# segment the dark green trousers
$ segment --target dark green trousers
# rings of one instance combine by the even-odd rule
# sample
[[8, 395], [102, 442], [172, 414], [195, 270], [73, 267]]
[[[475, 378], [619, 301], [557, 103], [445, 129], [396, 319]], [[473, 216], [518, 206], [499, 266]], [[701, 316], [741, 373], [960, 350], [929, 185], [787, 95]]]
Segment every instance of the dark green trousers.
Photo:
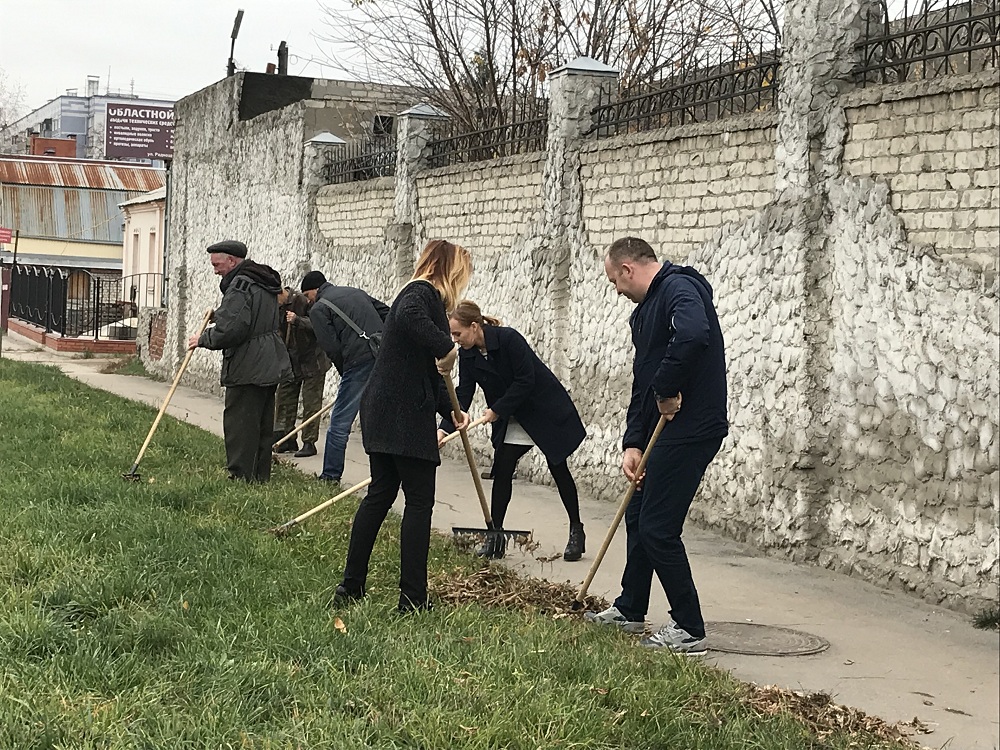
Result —
[[274, 410], [276, 386], [241, 385], [226, 387], [223, 426], [228, 468], [231, 478], [254, 482], [269, 482], [271, 471], [271, 455], [274, 426]]
[[[325, 374], [282, 383], [277, 387], [276, 400], [275, 429], [283, 435], [293, 431], [298, 411], [299, 398], [301, 393], [303, 422], [321, 409], [325, 378]], [[316, 444], [318, 440], [320, 418], [305, 427], [301, 434], [303, 442]]]

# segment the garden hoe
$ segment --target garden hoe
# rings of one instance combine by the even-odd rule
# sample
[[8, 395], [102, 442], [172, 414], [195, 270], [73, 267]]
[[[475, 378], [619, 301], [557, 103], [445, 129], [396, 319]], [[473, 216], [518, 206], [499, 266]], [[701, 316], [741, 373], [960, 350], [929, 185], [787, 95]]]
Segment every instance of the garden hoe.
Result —
[[[291, 520], [269, 530], [273, 534], [280, 537], [285, 535], [301, 522], [329, 507], [340, 500], [368, 486], [373, 481], [369, 478], [331, 498]], [[447, 436], [442, 441], [443, 445], [458, 436], [458, 431]], [[485, 422], [485, 418], [481, 418], [469, 426], [471, 427]]]
[[[453, 535], [482, 537], [488, 547], [496, 547], [505, 543], [506, 539], [525, 541], [531, 537], [531, 531], [496, 529], [493, 523], [488, 505], [486, 501], [480, 474], [477, 468], [466, 428], [458, 431], [461, 436], [466, 456], [484, 517], [486, 528], [452, 527]], [[455, 416], [462, 412], [453, 380], [449, 372], [443, 375], [446, 384]]]
[[[123, 479], [136, 482], [141, 481], [141, 475], [137, 473], [137, 469], [166, 409], [193, 354], [194, 349], [188, 349], [179, 369], [141, 448], [129, 472], [121, 474]], [[196, 334], [198, 337], [204, 331], [211, 319], [213, 312], [211, 308], [206, 311], [201, 325]]]
[[661, 415], [639, 463], [635, 475], [636, 479], [632, 480], [623, 496], [616, 514], [608, 530], [601, 548], [594, 560], [591, 567], [572, 604], [572, 608], [574, 612], [581, 610], [585, 605], [586, 594], [593, 579], [617, 530], [636, 489], [639, 480], [643, 475], [652, 450], [667, 421], [666, 416]]

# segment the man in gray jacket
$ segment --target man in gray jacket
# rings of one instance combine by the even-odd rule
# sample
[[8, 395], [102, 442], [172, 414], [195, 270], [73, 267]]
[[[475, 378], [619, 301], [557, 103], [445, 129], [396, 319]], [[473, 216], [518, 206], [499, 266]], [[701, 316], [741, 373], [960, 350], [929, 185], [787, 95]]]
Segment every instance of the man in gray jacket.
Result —
[[221, 383], [226, 389], [223, 428], [230, 478], [253, 482], [267, 482], [270, 477], [274, 419], [275, 391], [279, 383], [291, 376], [291, 366], [286, 348], [279, 334], [278, 293], [282, 290], [280, 275], [269, 267], [246, 259], [247, 249], [243, 242], [228, 240], [207, 247], [214, 272], [223, 277], [220, 286], [223, 296], [221, 305], [213, 313], [213, 326], [188, 341], [188, 349], [200, 347], [223, 351]]
[[304, 276], [301, 286], [302, 292], [312, 304], [309, 315], [317, 341], [337, 369], [341, 377], [328, 429], [320, 479], [340, 482], [344, 470], [346, 449], [351, 428], [359, 412], [361, 396], [373, 368], [384, 321], [389, 311], [389, 307], [360, 289], [329, 284], [321, 271], [311, 271]]

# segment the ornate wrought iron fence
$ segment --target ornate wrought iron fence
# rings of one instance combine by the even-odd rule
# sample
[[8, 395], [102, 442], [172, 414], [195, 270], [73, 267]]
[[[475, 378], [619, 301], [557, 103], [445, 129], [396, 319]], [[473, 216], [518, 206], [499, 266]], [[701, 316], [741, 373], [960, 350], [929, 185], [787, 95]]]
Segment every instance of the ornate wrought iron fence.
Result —
[[396, 167], [396, 139], [392, 136], [383, 136], [364, 141], [347, 144], [342, 151], [336, 154], [336, 159], [331, 155], [324, 166], [324, 179], [327, 184], [335, 184], [353, 182], [394, 175]]
[[472, 132], [455, 133], [453, 129], [443, 125], [436, 138], [429, 143], [431, 151], [430, 166], [437, 167], [460, 163], [481, 161], [545, 150], [548, 128], [548, 116], [544, 116]]
[[593, 124], [588, 132], [603, 137], [714, 120], [733, 115], [775, 108], [780, 77], [780, 49], [749, 51], [745, 49], [720, 51], [716, 63], [702, 62], [661, 81], [649, 90], [638, 93], [634, 90], [620, 91], [618, 100], [602, 102], [592, 110]]
[[83, 270], [17, 264], [12, 270], [11, 287], [11, 316], [64, 336], [103, 339], [130, 340], [136, 337], [137, 316], [139, 307], [153, 307], [161, 305], [162, 274], [137, 274], [126, 277], [114, 274], [98, 274]]
[[860, 61], [856, 74], [861, 85], [892, 83], [926, 79], [950, 74], [976, 72], [998, 67], [1000, 56], [1000, 0], [977, 0], [953, 3], [925, 0], [917, 5], [904, 0], [900, 17], [892, 21], [885, 0], [880, 0], [880, 13], [867, 19], [864, 37], [857, 45]]
[[12, 267], [10, 297], [10, 316], [43, 328], [46, 332], [61, 331], [64, 325], [67, 281], [69, 274], [63, 269], [16, 264]]

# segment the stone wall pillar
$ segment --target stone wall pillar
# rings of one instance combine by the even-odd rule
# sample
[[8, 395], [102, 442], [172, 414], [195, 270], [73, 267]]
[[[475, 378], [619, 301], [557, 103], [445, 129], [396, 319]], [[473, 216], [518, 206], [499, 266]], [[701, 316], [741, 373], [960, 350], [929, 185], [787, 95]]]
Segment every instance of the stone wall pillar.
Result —
[[618, 71], [593, 59], [580, 57], [553, 71], [549, 76], [550, 88], [546, 158], [543, 175], [543, 206], [539, 223], [528, 242], [531, 258], [533, 282], [538, 291], [538, 304], [532, 312], [536, 319], [536, 343], [550, 367], [564, 383], [571, 383], [572, 374], [569, 367], [570, 285], [570, 265], [573, 257], [590, 251], [586, 238], [582, 213], [583, 191], [581, 172], [580, 146], [593, 124], [592, 110], [617, 89]]
[[862, 33], [865, 14], [872, 12], [873, 0], [788, 0], [785, 11], [775, 159], [775, 208], [783, 247], [797, 278], [793, 283], [801, 292], [801, 301], [794, 319], [796, 345], [805, 355], [793, 373], [799, 400], [792, 425], [787, 458], [792, 470], [784, 487], [795, 494], [803, 523], [797, 540], [807, 542], [813, 555], [826, 533], [829, 508], [829, 483], [837, 481], [835, 468], [830, 466], [829, 448], [838, 428], [831, 409], [829, 387], [834, 313], [832, 295], [832, 256], [828, 197], [834, 180], [839, 178], [847, 127], [839, 96], [854, 86], [855, 45]]
[[787, 191], [795, 192], [816, 187], [821, 181], [838, 175], [846, 132], [846, 120], [838, 101], [840, 94], [853, 87], [852, 72], [855, 65], [855, 45], [863, 32], [865, 17], [877, 12], [875, 0], [787, 0], [783, 28], [780, 87], [778, 95], [778, 134], [775, 151], [775, 190], [779, 199]]
[[386, 242], [395, 252], [395, 274], [399, 285], [412, 277], [415, 259], [426, 239], [421, 230], [417, 184], [417, 175], [429, 167], [431, 151], [428, 144], [434, 136], [433, 127], [435, 123], [447, 119], [447, 115], [428, 104], [422, 103], [408, 109], [398, 115], [397, 128], [397, 149], [393, 222], [386, 228]]

